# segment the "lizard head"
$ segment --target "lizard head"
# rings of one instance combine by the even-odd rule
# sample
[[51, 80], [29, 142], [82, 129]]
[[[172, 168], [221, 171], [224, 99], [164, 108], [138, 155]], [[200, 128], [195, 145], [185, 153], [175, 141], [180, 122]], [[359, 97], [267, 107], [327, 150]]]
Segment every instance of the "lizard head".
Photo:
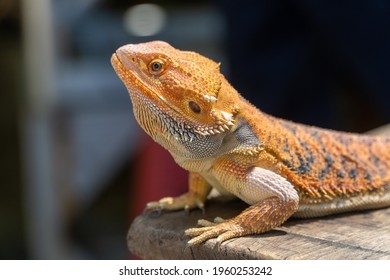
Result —
[[[125, 45], [118, 49], [112, 56], [111, 62], [115, 70], [129, 91], [137, 120], [140, 124], [152, 137], [164, 131], [184, 140], [190, 140], [194, 137], [204, 137], [227, 132], [233, 127], [235, 122], [234, 117], [238, 111], [229, 95], [236, 95], [235, 90], [229, 86], [225, 78], [220, 72], [220, 65], [209, 59], [194, 52], [182, 51], [174, 48], [167, 43], [159, 41], [145, 43]], [[228, 88], [231, 92], [219, 94], [224, 87]]]

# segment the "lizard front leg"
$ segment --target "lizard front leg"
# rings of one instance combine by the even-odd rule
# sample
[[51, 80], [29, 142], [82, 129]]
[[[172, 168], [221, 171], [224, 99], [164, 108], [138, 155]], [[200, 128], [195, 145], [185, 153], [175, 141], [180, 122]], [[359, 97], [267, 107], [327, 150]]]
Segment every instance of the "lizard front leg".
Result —
[[[198, 224], [205, 227], [188, 229], [184, 233], [192, 238], [187, 244], [192, 245], [199, 244], [211, 238], [216, 238], [219, 243], [229, 239], [246, 235], [262, 233], [270, 230], [280, 225], [288, 219], [298, 208], [299, 198], [297, 193], [292, 184], [281, 176], [271, 171], [258, 167], [252, 167], [246, 172], [243, 170], [232, 172], [220, 172], [225, 170], [219, 170], [216, 174], [222, 174], [219, 178], [224, 186], [231, 192], [246, 202], [252, 205], [234, 218], [226, 220], [217, 217], [214, 223], [203, 220], [199, 220]], [[231, 164], [229, 164], [228, 170], [231, 170]]]
[[204, 212], [204, 204], [209, 193], [211, 189], [211, 187], [205, 180], [202, 176], [197, 173], [190, 172], [189, 177], [189, 191], [177, 197], [167, 197], [163, 198], [158, 201], [150, 202], [146, 205], [146, 211], [159, 211], [166, 210], [170, 211], [183, 209], [187, 212], [191, 209], [198, 207]]

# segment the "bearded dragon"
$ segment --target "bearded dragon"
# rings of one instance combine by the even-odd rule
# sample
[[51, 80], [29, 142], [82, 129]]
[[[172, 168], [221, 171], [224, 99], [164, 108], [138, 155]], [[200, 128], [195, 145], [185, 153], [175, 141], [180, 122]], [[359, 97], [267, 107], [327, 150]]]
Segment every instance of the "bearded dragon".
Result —
[[142, 128], [158, 143], [170, 152], [177, 164], [189, 171], [189, 191], [181, 196], [164, 198], [147, 204], [146, 209], [153, 210], [203, 209], [210, 190], [215, 187], [220, 193], [236, 196], [251, 206], [235, 217], [227, 220], [217, 217], [214, 221], [198, 220], [199, 227], [187, 229], [184, 233], [190, 237], [189, 245], [199, 244], [214, 237], [219, 243], [232, 238], [269, 231], [282, 224], [291, 216], [300, 217], [318, 217], [348, 211], [378, 208], [390, 206], [390, 137], [362, 135], [323, 129], [276, 118], [262, 112], [245, 100], [229, 83], [220, 71], [220, 64], [194, 52], [177, 50], [162, 40], [139, 44], [129, 44], [121, 47], [112, 55], [111, 62], [116, 72], [128, 90], [136, 119]]

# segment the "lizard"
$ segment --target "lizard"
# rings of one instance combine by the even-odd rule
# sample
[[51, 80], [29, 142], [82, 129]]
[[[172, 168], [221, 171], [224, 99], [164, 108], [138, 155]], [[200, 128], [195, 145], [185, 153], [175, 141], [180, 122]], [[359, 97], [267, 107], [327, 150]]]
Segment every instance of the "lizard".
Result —
[[228, 239], [267, 232], [281, 225], [291, 216], [304, 218], [324, 216], [343, 212], [379, 208], [390, 206], [390, 137], [350, 133], [320, 128], [277, 118], [260, 111], [237, 92], [220, 71], [220, 64], [195, 52], [178, 50], [162, 40], [136, 44], [126, 44], [112, 53], [111, 62], [115, 71], [128, 90], [136, 120], [148, 135], [170, 152], [177, 164], [189, 171], [189, 190], [179, 197], [167, 197], [147, 204], [146, 209], [152, 211], [171, 211], [183, 209], [187, 211], [197, 208], [204, 210], [208, 194], [213, 187], [221, 193], [237, 197], [250, 205], [236, 216], [227, 220], [217, 217], [213, 222], [200, 218], [197, 227], [186, 229], [184, 234], [190, 237], [189, 246], [200, 244], [215, 237], [219, 244]]

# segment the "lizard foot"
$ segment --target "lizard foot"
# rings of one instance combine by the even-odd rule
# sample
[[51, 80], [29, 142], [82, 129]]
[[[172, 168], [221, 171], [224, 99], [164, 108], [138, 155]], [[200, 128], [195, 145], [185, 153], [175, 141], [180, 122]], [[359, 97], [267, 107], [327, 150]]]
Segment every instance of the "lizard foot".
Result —
[[233, 220], [235, 219], [225, 220], [218, 217], [212, 222], [205, 220], [199, 220], [197, 224], [204, 227], [198, 228], [191, 228], [185, 231], [185, 235], [193, 237], [188, 243], [189, 246], [197, 245], [206, 241], [212, 238], [217, 238], [217, 241], [219, 244], [226, 240], [233, 238], [238, 237], [245, 235], [250, 234], [246, 228]]
[[204, 214], [205, 212], [205, 207], [203, 199], [199, 198], [196, 193], [188, 192], [178, 197], [167, 197], [163, 198], [158, 201], [148, 202], [145, 208], [145, 212], [157, 212], [159, 215], [163, 210], [172, 211], [177, 210], [184, 209], [187, 215], [191, 209], [197, 208], [201, 209]]
[[212, 238], [217, 238], [217, 242], [220, 244], [226, 240], [246, 235], [262, 233], [270, 230], [280, 225], [297, 210], [298, 202], [294, 200], [283, 201], [276, 197], [270, 197], [249, 207], [237, 216], [231, 219], [225, 220], [218, 218], [216, 218], [213, 223], [205, 220], [199, 220], [198, 224], [204, 227], [196, 228], [190, 228], [185, 231], [185, 235], [192, 237], [192, 239], [188, 242], [188, 246], [197, 245], [206, 241]]

